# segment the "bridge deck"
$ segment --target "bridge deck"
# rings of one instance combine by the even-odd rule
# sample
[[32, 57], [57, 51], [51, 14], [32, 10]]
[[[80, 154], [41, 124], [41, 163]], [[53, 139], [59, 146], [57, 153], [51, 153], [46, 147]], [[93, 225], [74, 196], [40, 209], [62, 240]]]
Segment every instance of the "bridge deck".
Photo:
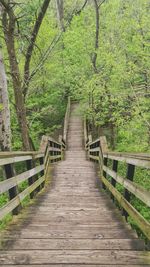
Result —
[[31, 266], [29, 267], [42, 266], [61, 267], [66, 266], [73, 267], [77, 266], [81, 267], [86, 266], [91, 267], [102, 266], [100, 267], [116, 266], [120, 267], [126, 266], [130, 267], [145, 266], [150, 266], [147, 253], [143, 251], [143, 242], [139, 240], [134, 232], [126, 224], [115, 207], [104, 192], [98, 189], [98, 183], [95, 168], [93, 163], [86, 160], [85, 152], [82, 148], [83, 134], [82, 120], [76, 113], [76, 105], [73, 105], [69, 126], [68, 141], [68, 149], [66, 153], [66, 160], [56, 164], [54, 172], [52, 186], [48, 188], [45, 194], [39, 197], [37, 203], [30, 208], [26, 219], [21, 221], [20, 225], [14, 226], [14, 230], [7, 231], [3, 248], [0, 252], [0, 266]]

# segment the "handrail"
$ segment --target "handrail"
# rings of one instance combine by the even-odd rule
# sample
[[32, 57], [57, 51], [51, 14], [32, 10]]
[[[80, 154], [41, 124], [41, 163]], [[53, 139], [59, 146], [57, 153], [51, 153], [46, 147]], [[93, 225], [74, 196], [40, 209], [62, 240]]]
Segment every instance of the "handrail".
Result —
[[[141, 153], [109, 152], [107, 144], [106, 137], [102, 136], [97, 139], [93, 141], [89, 141], [89, 135], [88, 138], [85, 142], [85, 148], [87, 151], [89, 159], [99, 164], [100, 172], [100, 178], [102, 182], [102, 186], [104, 190], [108, 189], [111, 194], [112, 200], [116, 199], [119, 204], [122, 208], [122, 215], [127, 219], [129, 215], [130, 215], [140, 229], [149, 240], [150, 238], [150, 223], [139, 213], [135, 207], [130, 203], [131, 195], [132, 194], [137, 198], [141, 200], [147, 207], [150, 207], [150, 192], [141, 186], [134, 182], [134, 175], [136, 166], [141, 167], [145, 169], [150, 169], [150, 154], [145, 153]], [[117, 174], [119, 162], [124, 162], [127, 166], [127, 173], [125, 178]], [[121, 194], [116, 187], [117, 183], [124, 187], [124, 192], [125, 193]], [[108, 159], [112, 161], [112, 170], [108, 165]], [[110, 181], [107, 176], [111, 177]]]
[[[6, 176], [6, 180], [0, 182], [0, 195], [5, 192], [9, 192], [9, 196], [10, 200], [6, 204], [0, 208], [0, 220], [2, 220], [7, 214], [11, 212], [15, 215], [19, 213], [22, 201], [28, 194], [32, 198], [43, 188], [48, 172], [49, 163], [53, 163], [59, 161], [63, 158], [63, 145], [59, 142], [50, 137], [44, 136], [42, 137], [41, 148], [45, 149], [45, 151], [42, 149], [42, 151], [30, 151], [26, 152], [22, 151], [18, 152], [19, 151], [7, 152], [0, 152], [0, 166], [3, 166]], [[25, 162], [27, 170], [17, 175], [15, 174], [16, 172], [15, 168], [17, 162]], [[20, 194], [18, 191], [18, 187], [23, 181], [28, 181], [28, 186]]]

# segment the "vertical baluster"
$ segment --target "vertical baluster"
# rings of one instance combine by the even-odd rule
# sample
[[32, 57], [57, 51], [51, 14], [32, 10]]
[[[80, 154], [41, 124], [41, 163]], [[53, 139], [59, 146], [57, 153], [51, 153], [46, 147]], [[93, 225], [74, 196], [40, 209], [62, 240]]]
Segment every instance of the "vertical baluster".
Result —
[[[135, 171], [135, 165], [129, 164], [128, 163], [127, 170], [126, 178], [130, 180], [131, 181], [133, 181], [133, 179]], [[131, 194], [126, 188], [124, 191], [124, 196], [127, 201], [130, 202]], [[127, 221], [128, 214], [127, 211], [123, 209], [123, 213], [122, 211], [123, 217], [124, 215]]]
[[[26, 161], [27, 170], [31, 170], [34, 166], [35, 168], [35, 162], [33, 162], [33, 159], [30, 159]], [[38, 179], [38, 176], [34, 176], [36, 175], [33, 176], [28, 179], [28, 182], [29, 186], [32, 185], [35, 181], [36, 180]], [[32, 200], [34, 196], [36, 191], [38, 190], [35, 190], [30, 193], [30, 197]]]
[[[104, 162], [103, 160], [104, 166], [107, 166], [108, 160], [108, 158], [104, 158]], [[105, 171], [103, 171], [103, 175], [106, 179], [107, 177], [107, 175]], [[106, 186], [102, 183], [102, 188], [106, 190]]]
[[[117, 160], [113, 160], [113, 167], [112, 165], [113, 172], [114, 170], [117, 174], [118, 165], [118, 161]], [[111, 183], [115, 188], [116, 184], [116, 180], [112, 178], [111, 181]], [[112, 193], [111, 196], [111, 197], [114, 202], [114, 197]]]
[[[40, 158], [39, 159], [40, 165], [43, 165], [44, 163], [44, 158], [42, 157]], [[41, 172], [40, 170], [40, 175], [39, 173], [40, 177], [44, 176], [44, 168]], [[45, 182], [43, 182], [40, 187], [40, 189], [44, 187]]]

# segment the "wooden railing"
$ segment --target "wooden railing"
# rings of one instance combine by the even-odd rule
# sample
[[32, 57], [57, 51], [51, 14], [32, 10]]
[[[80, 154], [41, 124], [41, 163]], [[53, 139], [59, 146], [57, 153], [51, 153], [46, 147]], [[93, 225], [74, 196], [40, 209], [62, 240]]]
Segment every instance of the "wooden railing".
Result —
[[[41, 141], [40, 150], [35, 152], [31, 151], [27, 152], [22, 151], [20, 152], [0, 152], [0, 167], [3, 168], [4, 172], [5, 179], [0, 182], [0, 198], [4, 194], [8, 193], [9, 199], [0, 209], [0, 222], [7, 214], [11, 213], [16, 216], [20, 211], [22, 205], [22, 201], [28, 196], [32, 199], [44, 186], [46, 178], [49, 173], [49, 169], [50, 163], [54, 163], [63, 159], [64, 155], [64, 151], [66, 147], [66, 143], [62, 136], [59, 137], [59, 141], [57, 141], [52, 138], [47, 136], [43, 136]], [[65, 137], [67, 134], [68, 125], [68, 121], [70, 110], [70, 100], [69, 98], [65, 119], [66, 117], [65, 128]], [[26, 181], [27, 183], [24, 190], [20, 192], [20, 185]], [[21, 163], [20, 169], [22, 170], [18, 174], [18, 163]], [[64, 131], [63, 134], [64, 137]]]
[[[128, 216], [131, 216], [135, 223], [148, 239], [150, 239], [150, 224], [137, 210], [131, 203], [131, 195], [133, 195], [137, 198], [141, 200], [147, 207], [150, 207], [150, 191], [147, 190], [140, 185], [134, 182], [134, 175], [136, 167], [141, 167], [143, 171], [143, 169], [150, 169], [150, 154], [138, 153], [128, 153], [112, 152], [108, 151], [107, 141], [105, 137], [101, 137], [94, 141], [91, 140], [92, 137], [87, 135], [85, 131], [84, 136], [87, 136], [87, 140], [85, 140], [85, 147], [87, 151], [89, 159], [99, 163], [100, 177], [102, 183], [103, 189], [108, 190], [113, 201], [116, 200], [122, 208], [122, 214], [127, 220]], [[126, 177], [123, 177], [117, 173], [118, 169], [118, 162], [123, 162], [126, 166], [127, 170]], [[117, 183], [124, 187], [124, 194], [120, 193], [116, 186]], [[111, 161], [112, 167], [108, 167], [108, 160]], [[86, 125], [83, 129], [86, 131]]]
[[[0, 208], [0, 220], [2, 220], [7, 214], [11, 212], [15, 215], [19, 213], [21, 206], [23, 200], [28, 196], [32, 198], [43, 188], [47, 175], [48, 167], [49, 163], [52, 163], [61, 160], [63, 156], [63, 145], [55, 141], [50, 138], [48, 138], [46, 147], [45, 152], [11, 152], [7, 153], [3, 152], [0, 153], [0, 165], [4, 168], [6, 179], [0, 182], [0, 195], [9, 192], [9, 201], [5, 205]], [[16, 163], [24, 163], [26, 166], [26, 171], [19, 174], [16, 173]], [[28, 181], [28, 186], [21, 192], [19, 192], [18, 188], [20, 184], [25, 181]]]

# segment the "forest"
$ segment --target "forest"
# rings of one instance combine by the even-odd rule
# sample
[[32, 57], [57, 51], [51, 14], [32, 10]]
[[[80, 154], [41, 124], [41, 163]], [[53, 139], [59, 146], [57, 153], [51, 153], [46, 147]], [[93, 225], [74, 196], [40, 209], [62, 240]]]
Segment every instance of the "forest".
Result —
[[[144, 0], [84, 0], [33, 0], [20, 1], [0, 0], [0, 151], [38, 150], [42, 135], [58, 135], [61, 131], [67, 103], [69, 96], [80, 103], [80, 112], [87, 118], [89, 130], [96, 138], [101, 135], [106, 135], [110, 149], [116, 151], [150, 153], [150, 147], [150, 33], [149, 29], [150, 13], [150, 0]], [[146, 189], [150, 190], [149, 175], [148, 171], [143, 172], [139, 169], [136, 176], [137, 182], [143, 185]], [[147, 208], [139, 201], [134, 200], [136, 205], [146, 219], [150, 219]], [[126, 172], [121, 166], [120, 172]]]

